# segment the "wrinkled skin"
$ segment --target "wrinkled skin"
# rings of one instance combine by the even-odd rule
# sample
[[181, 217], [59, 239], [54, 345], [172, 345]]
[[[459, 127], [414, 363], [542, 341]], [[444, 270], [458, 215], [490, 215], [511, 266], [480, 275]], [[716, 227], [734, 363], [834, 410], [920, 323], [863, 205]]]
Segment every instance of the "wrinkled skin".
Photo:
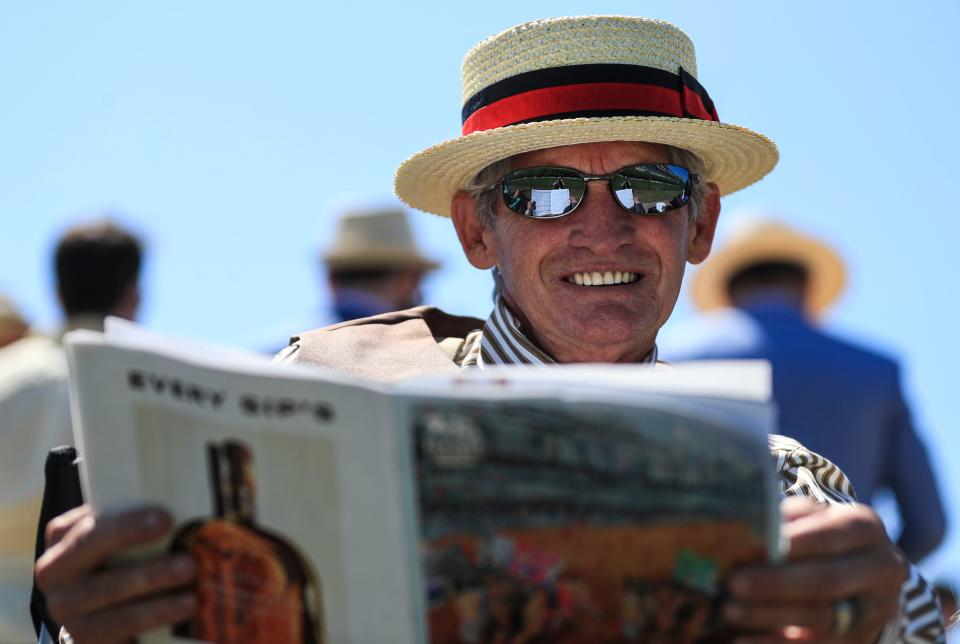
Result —
[[[724, 613], [726, 620], [752, 634], [737, 641], [752, 642], [807, 641], [857, 643], [866, 644], [876, 642], [887, 623], [898, 615], [900, 589], [908, 574], [908, 564], [887, 537], [884, 526], [874, 511], [862, 504], [831, 506], [800, 498], [787, 498], [781, 505], [784, 522], [782, 531], [789, 545], [789, 555], [782, 565], [755, 565], [736, 571], [728, 581], [731, 596]], [[845, 637], [832, 637], [835, 603], [849, 597], [857, 597], [862, 607], [862, 617]]]
[[[658, 215], [638, 215], [626, 211], [614, 202], [607, 182], [591, 181], [584, 202], [573, 213], [558, 219], [536, 220], [513, 213], [498, 199], [494, 229], [487, 229], [477, 221], [472, 198], [462, 192], [453, 199], [452, 216], [467, 258], [478, 268], [499, 267], [505, 286], [505, 297], [512, 311], [520, 316], [526, 331], [559, 362], [635, 362], [651, 351], [658, 331], [670, 315], [677, 300], [686, 262], [700, 263], [709, 252], [719, 211], [717, 186], [709, 183], [703, 215], [697, 222], [690, 222], [688, 206]], [[630, 164], [669, 162], [667, 151], [662, 145], [633, 142], [616, 142], [566, 146], [525, 153], [511, 159], [511, 169], [539, 166], [571, 167], [587, 174], [607, 174]], [[575, 272], [609, 271], [635, 272], [640, 278], [632, 284], [598, 287], [580, 286], [570, 282]]]

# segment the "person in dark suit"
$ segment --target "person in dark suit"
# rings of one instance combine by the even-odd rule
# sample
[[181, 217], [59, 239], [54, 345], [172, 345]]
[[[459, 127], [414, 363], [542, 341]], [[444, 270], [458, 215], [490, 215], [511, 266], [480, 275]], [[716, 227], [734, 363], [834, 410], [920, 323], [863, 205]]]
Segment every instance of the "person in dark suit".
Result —
[[902, 391], [899, 365], [894, 359], [823, 331], [816, 318], [841, 294], [845, 271], [839, 255], [828, 245], [769, 220], [748, 225], [727, 246], [716, 251], [693, 279], [692, 292], [696, 305], [710, 313], [684, 335], [690, 338], [672, 349], [670, 359], [762, 359], [771, 362], [773, 373], [773, 394], [779, 409], [780, 431], [830, 459], [848, 475], [860, 500], [869, 503], [881, 489], [893, 493], [900, 512], [902, 529], [897, 544], [913, 562], [930, 553], [943, 540], [946, 524], [941, 500], [924, 444], [916, 432]]

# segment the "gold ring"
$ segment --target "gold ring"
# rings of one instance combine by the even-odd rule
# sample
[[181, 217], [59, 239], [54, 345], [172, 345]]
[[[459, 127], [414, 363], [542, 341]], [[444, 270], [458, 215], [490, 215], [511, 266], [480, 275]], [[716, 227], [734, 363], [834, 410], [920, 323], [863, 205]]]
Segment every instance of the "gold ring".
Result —
[[859, 599], [855, 597], [847, 597], [836, 602], [833, 607], [834, 620], [833, 627], [833, 635], [839, 637], [845, 635], [851, 631], [859, 621], [862, 610], [861, 603]]

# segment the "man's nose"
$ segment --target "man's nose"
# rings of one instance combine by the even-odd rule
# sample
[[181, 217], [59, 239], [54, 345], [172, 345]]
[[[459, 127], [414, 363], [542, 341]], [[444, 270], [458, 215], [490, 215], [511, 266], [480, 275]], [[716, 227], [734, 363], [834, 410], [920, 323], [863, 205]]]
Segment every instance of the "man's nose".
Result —
[[584, 197], [585, 201], [572, 216], [572, 226], [569, 237], [571, 247], [586, 248], [599, 255], [611, 255], [623, 246], [633, 243], [634, 227], [633, 215], [616, 204], [607, 181], [589, 181], [587, 185], [587, 193]]

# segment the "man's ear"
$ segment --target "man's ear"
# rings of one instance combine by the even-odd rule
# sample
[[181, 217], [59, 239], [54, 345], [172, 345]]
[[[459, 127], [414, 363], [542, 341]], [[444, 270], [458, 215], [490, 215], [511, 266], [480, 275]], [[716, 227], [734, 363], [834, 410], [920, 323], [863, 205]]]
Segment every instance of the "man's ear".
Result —
[[463, 191], [459, 191], [453, 196], [451, 204], [451, 217], [463, 250], [469, 262], [475, 267], [481, 269], [488, 269], [496, 265], [495, 238], [493, 231], [487, 228], [481, 221], [476, 211], [476, 201], [474, 197]]
[[687, 260], [693, 264], [698, 264], [705, 260], [710, 252], [720, 212], [720, 196], [718, 186], [710, 181], [706, 186], [706, 192], [698, 220], [690, 224], [690, 235], [687, 247]]

